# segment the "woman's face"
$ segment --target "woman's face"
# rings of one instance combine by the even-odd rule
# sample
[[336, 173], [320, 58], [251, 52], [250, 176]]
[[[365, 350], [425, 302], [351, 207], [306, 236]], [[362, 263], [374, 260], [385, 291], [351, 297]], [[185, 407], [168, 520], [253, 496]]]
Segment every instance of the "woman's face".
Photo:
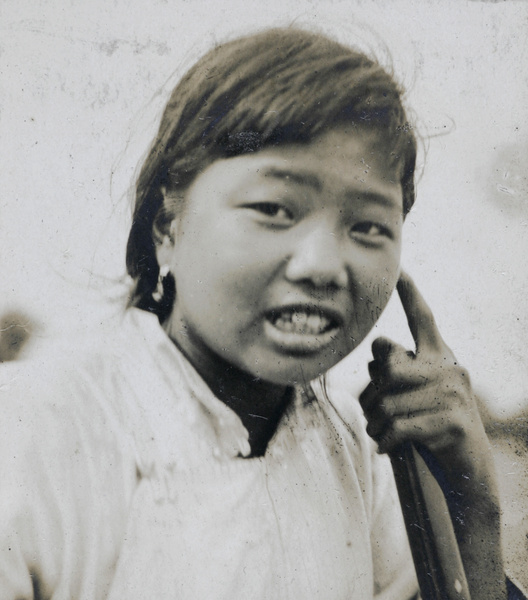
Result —
[[175, 278], [177, 293], [173, 313], [165, 325], [170, 336], [176, 341], [199, 370], [213, 369], [226, 361], [259, 379], [283, 385], [313, 378], [332, 367], [360, 343], [373, 326], [387, 302], [398, 278], [402, 227], [402, 193], [399, 174], [389, 164], [388, 152], [374, 135], [360, 129], [350, 133], [345, 130], [332, 130], [305, 145], [287, 145], [214, 162], [196, 178], [186, 193], [184, 212], [172, 223], [172, 239], [166, 238], [157, 250], [160, 264], [168, 264]]

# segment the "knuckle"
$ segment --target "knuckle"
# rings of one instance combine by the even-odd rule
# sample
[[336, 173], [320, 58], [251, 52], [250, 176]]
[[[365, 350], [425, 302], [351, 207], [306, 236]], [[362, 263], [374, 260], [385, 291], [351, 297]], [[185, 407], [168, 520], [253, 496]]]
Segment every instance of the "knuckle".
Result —
[[387, 422], [378, 420], [368, 422], [366, 430], [368, 435], [372, 438], [377, 441], [381, 440], [391, 429], [391, 424]]
[[373, 402], [375, 398], [378, 391], [378, 387], [375, 383], [371, 381], [363, 391], [358, 398], [361, 405], [364, 409], [370, 406]]
[[389, 355], [386, 361], [385, 368], [387, 376], [394, 380], [402, 378], [409, 370], [409, 368], [413, 360], [405, 349], [401, 348], [397, 348]]
[[393, 423], [391, 428], [393, 436], [399, 437], [403, 433], [406, 431], [406, 427], [402, 419], [395, 419]]
[[470, 378], [469, 373], [466, 368], [465, 368], [461, 365], [455, 361], [452, 365], [451, 369], [454, 375], [455, 376], [461, 381], [467, 382], [468, 383], [470, 382]]
[[381, 402], [379, 407], [380, 413], [386, 420], [392, 419], [395, 413], [395, 407], [396, 409], [395, 403], [393, 399], [389, 397], [390, 398], [386, 398]]
[[446, 432], [450, 439], [454, 443], [459, 443], [464, 439], [466, 435], [466, 431], [462, 424], [458, 423], [450, 423], [448, 427]]
[[369, 376], [370, 376], [372, 380], [378, 379], [379, 378], [380, 370], [380, 366], [378, 361], [374, 360], [368, 363], [368, 368]]

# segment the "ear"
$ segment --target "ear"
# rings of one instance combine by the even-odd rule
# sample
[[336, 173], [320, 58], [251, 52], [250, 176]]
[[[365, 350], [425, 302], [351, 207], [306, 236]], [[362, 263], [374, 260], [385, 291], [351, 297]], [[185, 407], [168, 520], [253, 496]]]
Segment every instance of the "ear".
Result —
[[175, 238], [174, 233], [176, 229], [176, 222], [174, 219], [171, 223], [169, 233], [162, 236], [161, 240], [156, 241], [156, 254], [158, 265], [162, 266], [166, 265], [171, 266], [173, 261], [174, 249], [175, 244], [174, 242]]

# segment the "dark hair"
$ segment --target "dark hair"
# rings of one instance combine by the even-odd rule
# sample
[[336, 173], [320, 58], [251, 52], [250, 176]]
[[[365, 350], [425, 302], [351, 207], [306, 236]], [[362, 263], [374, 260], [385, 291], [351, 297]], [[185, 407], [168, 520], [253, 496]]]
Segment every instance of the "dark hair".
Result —
[[169, 277], [161, 303], [151, 297], [158, 281], [159, 267], [156, 257], [156, 241], [166, 230], [178, 207], [164, 207], [163, 188], [172, 191], [185, 190], [199, 173], [215, 160], [257, 151], [268, 146], [289, 143], [305, 143], [332, 127], [344, 125], [373, 128], [381, 133], [401, 174], [404, 214], [409, 211], [414, 201], [414, 172], [416, 157], [416, 140], [402, 104], [402, 92], [391, 75], [376, 62], [359, 52], [318, 34], [296, 29], [274, 29], [225, 43], [210, 51], [192, 67], [175, 88], [165, 109], [157, 136], [143, 165], [137, 183], [133, 221], [127, 245], [127, 271], [136, 280], [131, 304], [157, 314], [161, 322], [169, 315], [175, 298], [174, 281]]

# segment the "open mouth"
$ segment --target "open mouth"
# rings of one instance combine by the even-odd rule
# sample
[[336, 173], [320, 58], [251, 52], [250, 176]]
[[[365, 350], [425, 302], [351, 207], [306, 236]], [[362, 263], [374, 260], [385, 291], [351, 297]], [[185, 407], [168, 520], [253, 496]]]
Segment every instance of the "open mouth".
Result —
[[278, 330], [286, 334], [291, 334], [299, 336], [320, 336], [336, 330], [340, 325], [340, 318], [336, 315], [330, 312], [316, 307], [304, 306], [289, 306], [271, 311], [266, 315], [267, 320]]

